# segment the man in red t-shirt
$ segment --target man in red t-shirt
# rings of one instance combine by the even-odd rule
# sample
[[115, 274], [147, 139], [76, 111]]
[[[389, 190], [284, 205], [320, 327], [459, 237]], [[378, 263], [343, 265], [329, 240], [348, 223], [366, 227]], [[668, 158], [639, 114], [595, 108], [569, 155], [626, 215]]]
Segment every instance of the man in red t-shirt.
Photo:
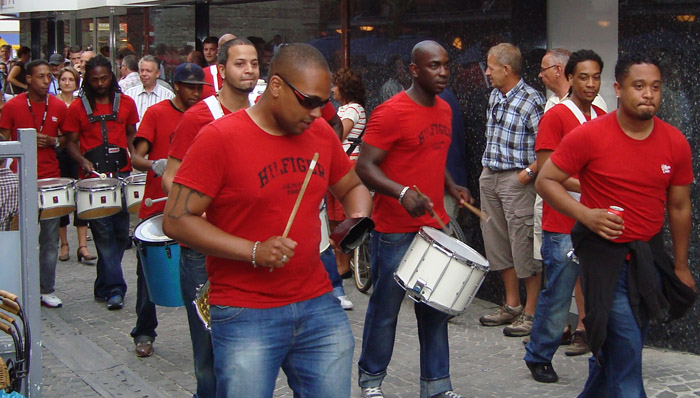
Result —
[[[578, 221], [572, 232], [572, 239], [580, 265], [581, 279], [586, 301], [586, 316], [584, 320], [589, 345], [593, 354], [589, 362], [589, 377], [580, 397], [595, 397], [607, 394], [622, 396], [645, 396], [641, 375], [641, 354], [649, 319], [664, 315], [659, 311], [671, 301], [671, 314], [680, 304], [670, 298], [690, 294], [694, 298], [695, 283], [688, 267], [688, 252], [691, 218], [690, 184], [693, 180], [690, 146], [684, 136], [676, 129], [654, 116], [661, 102], [661, 75], [657, 62], [646, 55], [631, 54], [620, 57], [615, 69], [615, 90], [619, 100], [619, 110], [580, 126], [565, 136], [542, 169], [536, 183], [538, 192], [553, 209]], [[661, 233], [667, 208], [675, 261], [666, 261]], [[567, 181], [574, 175], [579, 175], [581, 194], [580, 204], [567, 193]], [[610, 205], [623, 208], [621, 215], [613, 214]]]
[[[525, 361], [535, 380], [542, 382], [556, 382], [558, 377], [551, 364], [553, 356], [561, 342], [561, 333], [565, 326], [571, 302], [571, 296], [579, 274], [578, 265], [567, 255], [573, 247], [569, 233], [576, 221], [553, 210], [546, 202], [543, 206], [542, 224], [543, 236], [541, 249], [547, 284], [538, 297], [530, 340], [526, 347]], [[603, 61], [593, 50], [580, 50], [571, 54], [564, 70], [571, 88], [568, 98], [545, 113], [539, 124], [535, 146], [538, 164], [544, 164], [559, 144], [564, 136], [580, 125], [605, 113], [602, 109], [592, 105], [600, 89]], [[569, 352], [567, 347], [567, 355], [580, 355], [587, 352], [584, 327], [581, 320], [574, 333], [572, 345], [582, 345], [578, 352]], [[566, 181], [567, 190], [580, 194], [579, 180], [573, 177]], [[580, 319], [585, 315], [581, 312]]]
[[[166, 161], [171, 135], [179, 123], [184, 112], [199, 101], [204, 83], [203, 71], [201, 67], [192, 63], [185, 63], [178, 66], [173, 73], [173, 82], [176, 96], [172, 99], [163, 101], [152, 106], [147, 110], [139, 126], [134, 142], [135, 153], [132, 162], [136, 169], [148, 172], [143, 197], [154, 200], [166, 197], [161, 185], [161, 178], [166, 166]], [[156, 336], [157, 318], [155, 304], [151, 302], [142, 267], [140, 256], [137, 255], [137, 300], [136, 307], [137, 321], [131, 335], [135, 342], [137, 357], [147, 357], [153, 354], [153, 343]], [[149, 207], [144, 200], [140, 204], [139, 219], [145, 219], [162, 212], [165, 206], [163, 201], [155, 203]]]
[[[413, 80], [411, 87], [388, 100], [375, 109], [367, 126], [357, 164], [357, 172], [368, 187], [375, 191], [373, 217], [376, 227], [371, 236], [373, 286], [364, 327], [362, 351], [359, 362], [359, 382], [363, 397], [382, 397], [381, 386], [392, 354], [397, 317], [405, 292], [394, 280], [394, 273], [416, 234], [422, 226], [441, 227], [428, 213], [432, 210], [446, 225], [450, 220], [444, 209], [443, 195], [446, 189], [458, 202], [472, 199], [468, 190], [455, 184], [446, 168], [446, 159], [451, 140], [451, 107], [437, 95], [446, 87], [449, 78], [448, 55], [445, 49], [434, 41], [422, 41], [412, 49], [410, 70]], [[422, 303], [415, 303], [421, 349], [421, 397], [449, 396], [462, 397], [453, 392], [449, 372], [449, 345], [447, 333], [447, 323], [449, 316]], [[418, 193], [412, 186], [417, 186], [425, 196]]]
[[205, 80], [206, 84], [203, 89], [202, 98], [206, 98], [217, 93], [222, 89], [223, 81], [222, 76], [219, 72], [218, 67], [219, 63], [218, 56], [221, 52], [220, 50], [225, 42], [236, 39], [237, 35], [230, 33], [226, 33], [220, 37], [214, 47], [214, 56], [212, 60], [206, 59], [208, 66], [204, 68]]
[[[371, 197], [353, 170], [336, 136], [321, 117], [321, 108], [330, 98], [330, 75], [327, 63], [317, 49], [305, 44], [292, 44], [281, 49], [271, 62], [271, 78], [267, 89], [258, 103], [248, 110], [234, 113], [213, 122], [201, 130], [186, 155], [178, 172], [165, 210], [164, 229], [168, 235], [207, 255], [207, 271], [209, 275], [212, 337], [218, 396], [244, 396], [255, 390], [259, 396], [272, 396], [280, 366], [284, 370], [296, 395], [320, 397], [349, 397], [353, 346], [354, 342], [344, 310], [331, 293], [331, 285], [319, 257], [320, 229], [318, 206], [328, 188], [343, 202], [346, 213], [353, 217], [366, 216], [371, 210]], [[287, 237], [281, 237], [310, 167], [313, 171]], [[311, 163], [315, 152], [319, 154], [318, 161]], [[206, 220], [200, 216], [206, 210]]]
[[[60, 177], [60, 171], [56, 154], [56, 149], [62, 143], [58, 131], [63, 129], [66, 113], [66, 108], [62, 101], [48, 94], [49, 84], [52, 78], [50, 67], [45, 60], [34, 60], [26, 64], [28, 91], [18, 95], [6, 103], [0, 116], [0, 133], [6, 139], [17, 140], [17, 128], [31, 128], [36, 130], [37, 144], [37, 179], [43, 179]], [[58, 234], [60, 218], [40, 219], [39, 247], [41, 304], [51, 308], [62, 307], [62, 302], [54, 293], [56, 267], [58, 252]], [[16, 172], [16, 162], [11, 169]]]
[[[248, 94], [252, 91], [259, 76], [257, 52], [253, 44], [245, 38], [235, 38], [222, 43], [219, 48], [220, 72], [224, 79], [222, 87], [217, 96], [208, 97], [194, 105], [184, 113], [180, 122], [172, 134], [165, 173], [162, 180], [162, 186], [165, 193], [169, 193], [172, 186], [172, 182], [182, 162], [195, 137], [202, 128], [216, 119], [249, 106]], [[199, 289], [207, 280], [204, 255], [184, 245], [181, 245], [180, 268], [181, 288], [187, 314], [193, 350], [194, 365], [198, 396], [216, 396], [216, 383], [213, 366], [213, 352], [210, 333], [204, 326], [199, 317], [193, 302]]]
[[[69, 107], [64, 130], [68, 136], [67, 151], [81, 167], [83, 175], [91, 178], [94, 171], [108, 174], [116, 178], [126, 177], [131, 170], [130, 157], [127, 152], [134, 154], [132, 142], [136, 132], [135, 125], [138, 121], [138, 113], [134, 101], [129, 97], [121, 93], [109, 59], [101, 55], [97, 55], [86, 62], [79, 100], [74, 101]], [[127, 287], [123, 277], [121, 262], [123, 254], [129, 243], [129, 215], [124, 204], [122, 211], [111, 216], [89, 220], [98, 254], [97, 273], [94, 289], [94, 298], [99, 301], [106, 301], [107, 309], [114, 310], [123, 308], [123, 300]]]

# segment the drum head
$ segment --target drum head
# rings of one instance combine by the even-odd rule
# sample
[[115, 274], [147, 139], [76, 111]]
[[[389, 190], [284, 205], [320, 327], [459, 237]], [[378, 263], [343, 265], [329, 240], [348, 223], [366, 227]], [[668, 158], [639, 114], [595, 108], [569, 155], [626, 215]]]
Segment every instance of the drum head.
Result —
[[456, 256], [485, 268], [488, 269], [488, 261], [479, 253], [464, 243], [447, 235], [444, 233], [432, 227], [422, 227], [420, 232], [431, 241], [439, 245], [452, 252]]
[[143, 173], [139, 173], [141, 174], [134, 174], [129, 176], [125, 178], [125, 183], [128, 184], [145, 184], [147, 176], [147, 174]]
[[119, 179], [109, 178], [104, 179], [96, 178], [89, 178], [87, 179], [80, 180], [76, 183], [77, 189], [88, 190], [105, 190], [110, 189], [119, 185], [120, 183]]
[[172, 239], [163, 233], [162, 224], [163, 214], [162, 213], [153, 216], [139, 223], [134, 231], [134, 238], [135, 238], [141, 241], [159, 243], [172, 241]]
[[74, 180], [67, 178], [47, 178], [45, 179], [41, 179], [37, 180], [37, 185], [39, 190], [49, 190], [52, 188], [61, 188], [71, 184]]

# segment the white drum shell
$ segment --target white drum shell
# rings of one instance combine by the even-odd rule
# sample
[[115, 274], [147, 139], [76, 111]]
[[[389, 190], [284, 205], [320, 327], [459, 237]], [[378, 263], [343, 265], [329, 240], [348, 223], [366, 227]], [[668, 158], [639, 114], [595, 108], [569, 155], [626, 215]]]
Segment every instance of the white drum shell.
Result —
[[477, 252], [465, 244], [433, 228], [423, 227], [416, 236], [405, 254], [394, 275], [395, 279], [415, 301], [422, 302], [438, 310], [451, 315], [458, 315], [464, 312], [476, 294], [483, 281], [488, 270], [488, 261]]
[[320, 210], [319, 216], [321, 225], [321, 237], [319, 250], [320, 253], [324, 252], [330, 245], [330, 231], [329, 220], [328, 216], [327, 207], [324, 205]]
[[107, 217], [118, 213], [122, 208], [122, 200], [121, 183], [118, 179], [108, 178], [104, 180], [97, 178], [91, 178], [76, 182], [76, 201], [79, 218], [87, 220]]
[[145, 189], [146, 178], [146, 174], [136, 174], [128, 177], [124, 180], [124, 193], [127, 209], [131, 213], [138, 213]]
[[38, 192], [38, 204], [40, 219], [51, 219], [60, 217], [72, 213], [75, 209], [75, 201], [74, 180], [67, 178], [48, 178], [37, 180]]

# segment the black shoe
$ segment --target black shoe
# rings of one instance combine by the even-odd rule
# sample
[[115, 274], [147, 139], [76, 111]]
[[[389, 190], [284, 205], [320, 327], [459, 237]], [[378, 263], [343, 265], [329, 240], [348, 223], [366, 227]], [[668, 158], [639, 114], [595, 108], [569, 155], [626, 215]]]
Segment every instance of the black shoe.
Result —
[[534, 379], [539, 382], [544, 383], [554, 383], [558, 381], [558, 377], [552, 366], [551, 362], [549, 363], [541, 363], [529, 362], [525, 361], [527, 366], [531, 372]]
[[116, 294], [116, 295], [111, 296], [107, 301], [106, 305], [108, 310], [115, 310], [122, 309], [123, 305], [123, 299], [121, 295]]
[[352, 271], [348, 271], [343, 274], [342, 274], [339, 276], [343, 279], [348, 279], [353, 277], [353, 273]]

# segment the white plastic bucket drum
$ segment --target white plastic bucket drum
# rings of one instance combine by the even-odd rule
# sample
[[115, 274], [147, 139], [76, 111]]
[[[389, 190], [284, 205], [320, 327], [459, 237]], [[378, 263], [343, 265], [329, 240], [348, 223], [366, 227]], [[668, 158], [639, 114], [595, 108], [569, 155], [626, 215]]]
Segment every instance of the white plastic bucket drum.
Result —
[[111, 178], [102, 179], [98, 178], [88, 178], [90, 179], [79, 180], [76, 184], [76, 198], [78, 217], [85, 220], [96, 219], [110, 216], [115, 214], [122, 210], [122, 201], [121, 182], [119, 179]]
[[48, 219], [58, 218], [71, 213], [75, 210], [75, 195], [74, 188], [75, 180], [68, 178], [48, 178], [37, 180], [38, 192], [38, 198], [39, 218], [43, 220]]
[[451, 315], [458, 315], [463, 312], [471, 302], [482, 283], [489, 268], [488, 261], [476, 251], [462, 242], [447, 235], [436, 229], [429, 227], [422, 227], [410, 246], [394, 274], [395, 279], [413, 300], [424, 303], [438, 310]]
[[129, 176], [124, 179], [124, 195], [128, 212], [133, 213], [138, 213], [144, 193], [147, 174], [143, 173], [144, 174], [136, 174]]

